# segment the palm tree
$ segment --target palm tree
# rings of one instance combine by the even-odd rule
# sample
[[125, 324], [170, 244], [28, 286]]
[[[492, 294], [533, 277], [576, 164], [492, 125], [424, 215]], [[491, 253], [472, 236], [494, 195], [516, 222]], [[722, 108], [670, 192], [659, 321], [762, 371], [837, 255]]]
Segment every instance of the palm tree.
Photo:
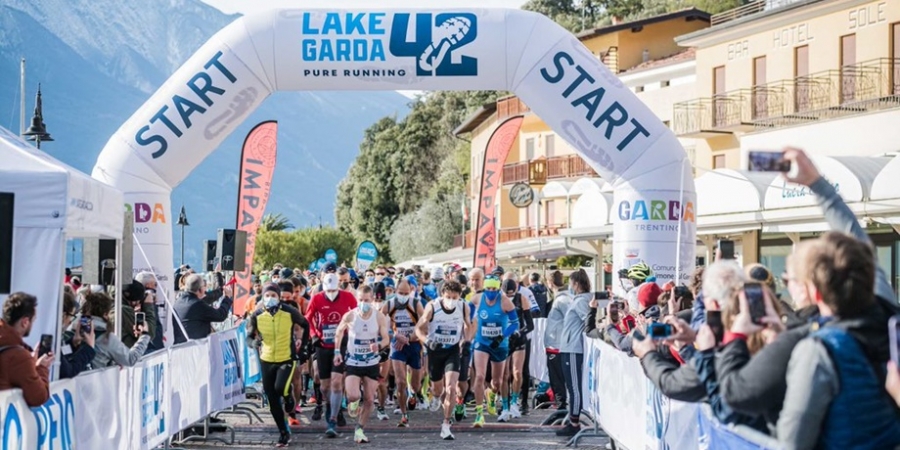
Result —
[[260, 224], [260, 231], [283, 231], [295, 228], [283, 214], [279, 213], [275, 214], [265, 214]]

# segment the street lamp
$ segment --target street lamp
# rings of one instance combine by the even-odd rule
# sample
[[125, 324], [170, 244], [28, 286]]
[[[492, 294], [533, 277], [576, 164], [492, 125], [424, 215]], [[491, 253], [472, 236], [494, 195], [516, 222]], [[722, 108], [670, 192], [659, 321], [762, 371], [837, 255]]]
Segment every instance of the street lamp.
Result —
[[42, 96], [40, 87], [40, 83], [37, 91], [35, 108], [30, 127], [23, 134], [30, 141], [35, 141], [37, 149], [40, 149], [40, 145], [42, 141], [49, 142], [54, 140], [46, 130], [46, 126], [43, 121], [42, 112]]
[[189, 226], [188, 220], [186, 216], [185, 207], [182, 205], [179, 217], [177, 223], [181, 228], [181, 265], [184, 266], [184, 227]]

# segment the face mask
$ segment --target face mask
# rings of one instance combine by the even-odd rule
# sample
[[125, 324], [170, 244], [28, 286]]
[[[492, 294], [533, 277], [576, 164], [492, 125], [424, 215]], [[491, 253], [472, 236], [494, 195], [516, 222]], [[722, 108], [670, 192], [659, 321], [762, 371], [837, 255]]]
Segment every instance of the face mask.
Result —
[[338, 296], [339, 291], [326, 291], [326, 297], [330, 300], [334, 301]]
[[390, 301], [395, 299], [398, 296], [395, 294], [391, 294], [387, 296], [386, 300]]
[[367, 302], [364, 302], [360, 303], [360, 309], [363, 314], [370, 312], [372, 308], [372, 304]]
[[396, 296], [396, 300], [401, 304], [406, 304], [409, 300], [410, 296], [409, 295], [405, 295], [397, 294]]
[[490, 301], [494, 301], [498, 299], [500, 295], [500, 291], [488, 291], [486, 290], [482, 293], [486, 300]]
[[371, 284], [375, 282], [375, 277], [373, 276], [369, 276], [371, 277], [366, 277], [366, 282], [367, 284]]
[[279, 299], [276, 297], [265, 297], [264, 300], [264, 306], [268, 309], [277, 307], [279, 303]]
[[349, 284], [348, 282], [342, 282], [344, 283], [340, 283], [340, 289], [345, 290], [348, 288]]

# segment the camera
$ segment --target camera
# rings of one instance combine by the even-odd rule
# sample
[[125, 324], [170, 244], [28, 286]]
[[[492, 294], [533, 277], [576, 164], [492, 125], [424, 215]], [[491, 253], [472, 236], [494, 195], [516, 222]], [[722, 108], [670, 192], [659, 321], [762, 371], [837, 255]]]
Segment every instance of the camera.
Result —
[[673, 332], [672, 326], [669, 324], [656, 322], [648, 324], [647, 331], [648, 336], [652, 339], [657, 340], [665, 339], [671, 336]]

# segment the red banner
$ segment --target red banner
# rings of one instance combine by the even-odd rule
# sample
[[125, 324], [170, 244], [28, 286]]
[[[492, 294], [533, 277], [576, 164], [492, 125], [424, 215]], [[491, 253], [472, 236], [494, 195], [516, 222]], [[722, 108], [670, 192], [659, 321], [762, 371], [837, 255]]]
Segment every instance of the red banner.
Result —
[[237, 282], [235, 287], [234, 312], [241, 315], [251, 296], [252, 282], [251, 278], [255, 246], [255, 238], [263, 216], [270, 193], [272, 178], [276, 162], [277, 144], [277, 121], [266, 121], [257, 125], [248, 133], [243, 146], [241, 161], [237, 222], [236, 229], [247, 232], [246, 249], [246, 263], [244, 271], [236, 274]]
[[511, 149], [517, 137], [523, 121], [523, 117], [513, 117], [505, 121], [497, 128], [489, 139], [485, 153], [476, 227], [476, 234], [474, 267], [479, 267], [488, 272], [496, 268], [496, 209], [499, 199], [501, 177], [504, 164]]

